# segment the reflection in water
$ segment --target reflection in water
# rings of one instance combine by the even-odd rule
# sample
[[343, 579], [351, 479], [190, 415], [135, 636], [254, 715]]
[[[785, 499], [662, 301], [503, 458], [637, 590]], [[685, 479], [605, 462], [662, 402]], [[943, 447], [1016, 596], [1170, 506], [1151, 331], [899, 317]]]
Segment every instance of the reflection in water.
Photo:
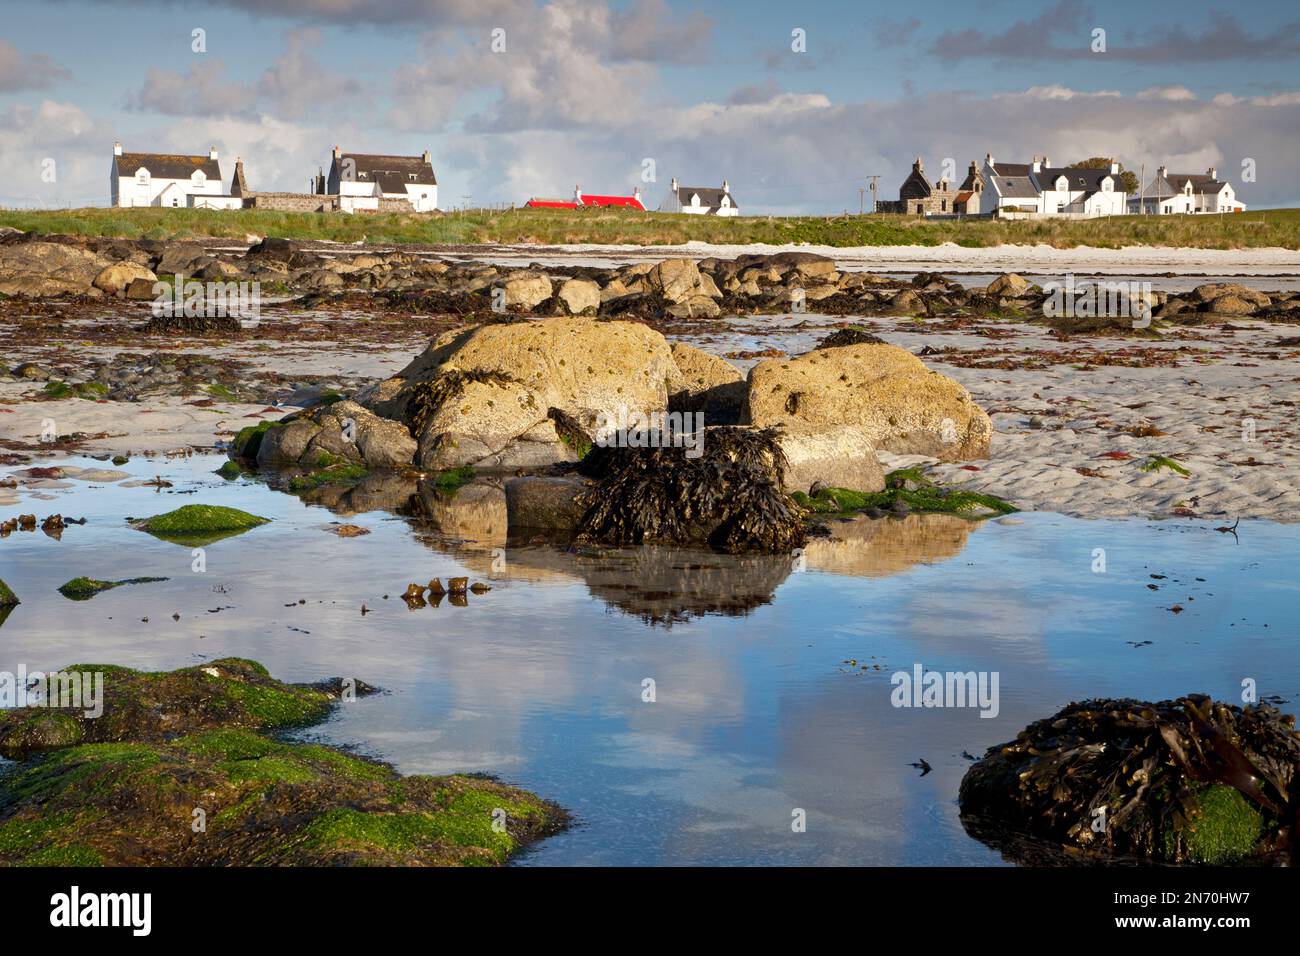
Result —
[[[957, 789], [974, 755], [1082, 696], [1168, 698], [1194, 691], [1235, 699], [1245, 676], [1258, 678], [1260, 693], [1300, 701], [1300, 655], [1296, 655], [1300, 526], [1243, 521], [1237, 541], [1201, 521], [1086, 521], [1039, 513], [975, 525], [938, 516], [828, 523], [835, 538], [810, 540], [801, 565], [669, 549], [594, 549], [507, 540], [500, 486], [477, 482], [448, 498], [423, 483], [374, 477], [345, 492], [323, 490], [311, 497], [334, 512], [245, 479], [227, 483], [211, 475], [221, 458], [199, 456], [179, 461], [134, 459], [123, 468], [139, 479], [164, 475], [172, 489], [72, 484], [12, 510], [86, 516], [59, 539], [18, 532], [0, 542], [0, 574], [22, 600], [0, 629], [0, 670], [43, 669], [89, 661], [166, 670], [225, 655], [255, 658], [287, 681], [353, 674], [389, 692], [341, 710], [310, 734], [390, 760], [405, 773], [486, 772], [555, 800], [576, 814], [578, 826], [530, 851], [520, 864], [803, 864], [1002, 865], [1000, 853], [967, 835], [958, 816]], [[272, 519], [271, 523], [209, 546], [204, 573], [194, 572], [190, 551], [132, 529], [125, 518], [160, 513], [186, 503], [226, 504]], [[935, 670], [999, 671], [1002, 706], [993, 720], [972, 709], [895, 709], [889, 675], [916, 662]], [[486, 581], [491, 592], [410, 611], [399, 596], [408, 584], [436, 577]], [[77, 574], [95, 578], [166, 577], [166, 582], [105, 592], [89, 602], [67, 602], [56, 588]], [[372, 533], [343, 539], [327, 530], [339, 520], [361, 525]], [[807, 810], [808, 830], [791, 832], [791, 809]], [[1091, 571], [1096, 547], [1106, 548], [1108, 573]], [[656, 681], [656, 702], [642, 700], [644, 679]], [[921, 758], [934, 768], [923, 778], [910, 766]]]
[[742, 616], [771, 601], [777, 588], [795, 571], [810, 569], [859, 576], [882, 576], [904, 572], [919, 563], [947, 560], [961, 551], [976, 523], [950, 515], [913, 515], [872, 520], [864, 516], [830, 522], [830, 537], [811, 538], [801, 553], [734, 555], [674, 546], [608, 547], [572, 544], [563, 538], [509, 538], [503, 480], [482, 478], [451, 492], [440, 490], [431, 480], [395, 475], [373, 475], [353, 488], [318, 488], [305, 498], [345, 518], [380, 509], [409, 519], [416, 539], [433, 550], [451, 555], [484, 576], [501, 573], [501, 550], [509, 546], [506, 562], [511, 576], [533, 581], [570, 579], [583, 580], [592, 596], [653, 626], [673, 626], [707, 614]]

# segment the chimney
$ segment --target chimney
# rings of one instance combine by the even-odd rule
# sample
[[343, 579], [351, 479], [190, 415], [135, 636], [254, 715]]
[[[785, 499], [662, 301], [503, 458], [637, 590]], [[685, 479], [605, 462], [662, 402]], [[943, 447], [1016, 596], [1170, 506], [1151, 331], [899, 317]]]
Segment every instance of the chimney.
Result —
[[1045, 169], [1051, 168], [1050, 158], [1044, 155], [1042, 159], [1042, 167]]
[[574, 196], [574, 201], [579, 205], [583, 204], [581, 189], [580, 185], [575, 185]]
[[1217, 167], [1209, 167], [1207, 171], [1209, 177], [1213, 180], [1217, 180]]
[[923, 163], [922, 158], [918, 155], [913, 165], [913, 170], [918, 173], [923, 172]]
[[214, 160], [218, 159], [218, 149], [214, 146], [210, 146], [209, 152], [208, 156], [210, 160]]
[[123, 151], [122, 152], [122, 147], [120, 142], [114, 142], [114, 156], [121, 156]]
[[1032, 162], [1031, 167], [1031, 171], [1036, 174], [1042, 172], [1043, 166], [1043, 162], [1037, 157], [1035, 157]]
[[678, 182], [674, 176], [671, 180], [670, 186], [671, 190], [675, 193], [677, 192], [679, 187]]
[[640, 199], [640, 192], [639, 187], [634, 187], [633, 198], [639, 201]]
[[990, 153], [986, 153], [985, 161], [987, 165], [991, 167], [995, 167], [995, 163], [993, 155]]
[[1162, 165], [1158, 167], [1156, 172], [1157, 178], [1162, 180], [1167, 178], [1168, 172], [1167, 167]]
[[422, 154], [421, 159], [423, 163], [427, 165], [431, 163], [431, 156], [430, 151], [426, 150]]
[[728, 181], [724, 178], [722, 185], [722, 190], [724, 194], [729, 194], [729, 185]]
[[1120, 172], [1120, 165], [1116, 162], [1112, 161], [1110, 169], [1111, 176], [1117, 176]]
[[336, 161], [341, 159], [341, 149], [337, 144], [333, 148], [333, 157]]

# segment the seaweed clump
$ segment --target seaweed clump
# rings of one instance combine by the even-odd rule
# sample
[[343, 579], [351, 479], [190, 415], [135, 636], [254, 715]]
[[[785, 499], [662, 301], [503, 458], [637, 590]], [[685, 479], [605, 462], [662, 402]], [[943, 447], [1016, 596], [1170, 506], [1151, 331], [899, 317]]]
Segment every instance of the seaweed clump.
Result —
[[577, 466], [579, 473], [597, 482], [583, 497], [586, 512], [579, 527], [580, 540], [619, 545], [650, 543], [702, 543], [724, 552], [787, 552], [804, 544], [805, 532], [802, 511], [782, 489], [787, 462], [773, 429], [758, 430], [721, 426], [706, 429], [700, 455], [690, 458], [685, 447], [626, 448], [596, 445]]
[[911, 513], [946, 514], [976, 520], [1019, 511], [1014, 505], [994, 495], [941, 486], [926, 476], [919, 466], [892, 471], [885, 477], [885, 489], [879, 492], [867, 492], [831, 487], [817, 487], [815, 496], [796, 491], [793, 496], [800, 506], [811, 513], [824, 515], [866, 511], [878, 516], [885, 512], [899, 515]]
[[1191, 694], [1175, 700], [1152, 703], [1126, 699], [1099, 699], [1073, 703], [1052, 717], [1032, 723], [1011, 742], [993, 747], [966, 774], [959, 789], [963, 824], [972, 835], [1020, 860], [1061, 862], [1053, 854], [1083, 862], [1135, 859], [1177, 863], [1223, 864], [1295, 852], [1297, 811], [1300, 807], [1300, 737], [1294, 729], [1294, 717], [1262, 704], [1241, 708]]

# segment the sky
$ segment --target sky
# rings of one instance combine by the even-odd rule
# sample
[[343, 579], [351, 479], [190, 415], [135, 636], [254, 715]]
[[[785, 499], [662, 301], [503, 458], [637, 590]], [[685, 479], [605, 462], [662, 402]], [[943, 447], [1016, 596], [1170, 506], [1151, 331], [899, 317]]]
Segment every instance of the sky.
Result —
[[1041, 154], [1058, 166], [1093, 156], [1112, 156], [1133, 172], [1219, 170], [1250, 209], [1300, 205], [1300, 4], [1187, 0], [1174, 6], [1114, 2], [932, 1], [921, 7], [904, 3], [632, 0], [47, 0], [0, 2], [0, 206], [106, 206], [113, 142], [129, 151], [202, 153], [216, 145], [227, 186], [239, 155], [251, 189], [304, 191], [336, 143], [346, 151], [433, 155], [441, 207], [525, 202], [529, 197], [642, 190], [652, 208], [666, 195], [671, 177], [693, 186], [729, 185], [742, 214], [855, 212], [871, 176], [879, 176], [879, 199], [894, 198], [918, 154], [930, 179], [986, 156], [1024, 163]]

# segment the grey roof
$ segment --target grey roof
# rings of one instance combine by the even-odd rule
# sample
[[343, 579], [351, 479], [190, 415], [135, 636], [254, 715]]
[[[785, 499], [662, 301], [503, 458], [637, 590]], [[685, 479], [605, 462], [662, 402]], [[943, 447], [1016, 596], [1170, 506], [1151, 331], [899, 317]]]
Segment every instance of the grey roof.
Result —
[[1194, 193], [1218, 193], [1222, 188], [1224, 183], [1205, 174], [1183, 174], [1167, 173], [1165, 178], [1155, 177], [1143, 191], [1145, 198], [1158, 200], [1182, 194], [1184, 184], [1191, 181]]
[[357, 180], [379, 183], [383, 192], [404, 193], [407, 184], [438, 185], [431, 163], [425, 161], [422, 156], [398, 156], [371, 154], [342, 153], [341, 159], [333, 161], [338, 165], [350, 158], [354, 163]]
[[1030, 175], [1002, 175], [999, 169], [999, 175], [994, 178], [995, 185], [1000, 195], [1007, 198], [1037, 198], [1040, 194], [1040, 190]]
[[206, 155], [192, 155], [124, 152], [115, 157], [119, 177], [134, 177], [141, 167], [146, 168], [152, 177], [175, 179], [189, 179], [196, 170], [202, 170], [206, 178], [221, 180], [218, 161]]
[[1032, 171], [1032, 164], [1006, 163], [994, 163], [993, 168], [997, 173], [999, 178], [1005, 177], [1026, 177], [1030, 175]]
[[1069, 190], [1074, 191], [1080, 190], [1093, 192], [1100, 191], [1102, 180], [1112, 175], [1109, 169], [1073, 168], [1044, 168], [1038, 175], [1039, 182], [1043, 184], [1044, 188], [1054, 187], [1057, 180], [1062, 176], [1067, 177]]
[[[730, 194], [719, 188], [679, 186], [677, 190], [677, 197], [681, 206], [690, 206], [692, 196], [698, 193], [701, 206], [715, 209], [721, 206], [722, 197]], [[733, 196], [731, 200], [731, 207], [738, 207]]]

